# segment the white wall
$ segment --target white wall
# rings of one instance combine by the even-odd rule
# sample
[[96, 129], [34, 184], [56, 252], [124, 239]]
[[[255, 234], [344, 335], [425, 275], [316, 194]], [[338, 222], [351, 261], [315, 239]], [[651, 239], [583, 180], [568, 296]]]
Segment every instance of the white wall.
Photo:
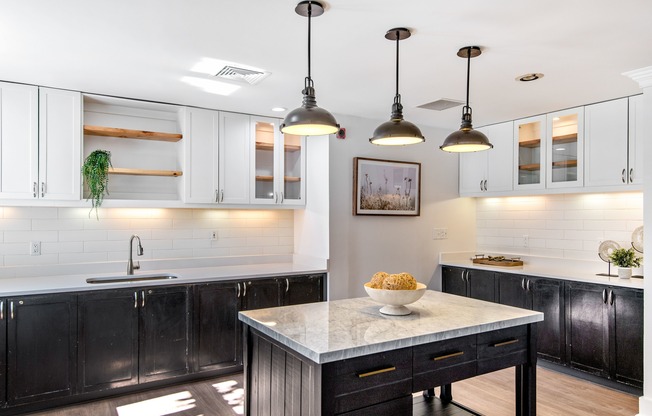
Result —
[[[330, 138], [330, 299], [339, 299], [366, 295], [362, 286], [376, 271], [399, 272], [405, 271], [413, 274], [418, 281], [428, 283], [437, 274], [436, 283], [431, 288], [439, 287], [438, 254], [442, 251], [470, 251], [475, 247], [475, 203], [471, 198], [458, 198], [458, 156], [440, 151], [439, 146], [450, 131], [431, 128], [421, 129], [427, 141], [418, 145], [399, 147], [381, 147], [370, 144], [368, 139], [379, 124], [385, 120], [373, 120], [337, 115], [337, 121], [348, 130], [346, 140]], [[364, 157], [421, 163], [421, 215], [417, 217], [352, 216], [353, 157]], [[445, 240], [432, 240], [432, 228], [447, 228], [449, 237]], [[409, 108], [405, 116], [409, 120]]]
[[[101, 208], [99, 221], [84, 208], [0, 207], [0, 266], [21, 266], [116, 261], [126, 261], [128, 254], [128, 239], [133, 232], [140, 236], [145, 250], [144, 259], [157, 259], [275, 254], [292, 254], [294, 246], [294, 214], [292, 210], [158, 209], [135, 209]], [[40, 241], [42, 254], [38, 256], [29, 256], [29, 241]], [[211, 240], [211, 231], [218, 231], [218, 240]], [[0, 267], [0, 278], [7, 271]]]

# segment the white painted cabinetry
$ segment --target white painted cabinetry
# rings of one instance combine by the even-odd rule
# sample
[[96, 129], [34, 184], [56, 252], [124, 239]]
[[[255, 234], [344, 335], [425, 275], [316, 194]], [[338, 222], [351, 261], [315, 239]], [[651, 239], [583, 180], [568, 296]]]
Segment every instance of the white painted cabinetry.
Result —
[[6, 83], [0, 83], [0, 199], [11, 199], [79, 200], [81, 196], [81, 94], [77, 92]]
[[537, 190], [545, 188], [545, 177], [546, 155], [545, 147], [546, 127], [546, 117], [543, 115], [516, 120], [513, 125], [514, 149], [514, 160], [513, 164], [514, 182], [514, 190]]
[[220, 112], [219, 145], [219, 204], [249, 204], [250, 200], [249, 175], [250, 153], [250, 115], [224, 112]]
[[185, 139], [184, 144], [184, 203], [217, 203], [219, 196], [218, 173], [218, 160], [219, 154], [218, 145], [219, 113], [215, 111], [195, 108], [185, 108], [183, 112], [184, 134]]
[[494, 147], [488, 151], [466, 153], [460, 154], [460, 196], [475, 196], [513, 191], [513, 121], [503, 123], [482, 127], [478, 129], [487, 136]]
[[546, 139], [546, 188], [570, 188], [583, 186], [584, 160], [584, 107], [578, 107], [547, 114]]
[[[629, 97], [629, 129], [628, 152], [628, 180], [630, 185], [639, 185], [643, 184], [644, 172], [644, 158], [643, 145], [645, 139], [640, 132], [643, 128], [639, 127], [644, 123], [644, 118], [649, 114], [644, 114], [643, 95]], [[648, 143], [650, 142], [648, 136]]]

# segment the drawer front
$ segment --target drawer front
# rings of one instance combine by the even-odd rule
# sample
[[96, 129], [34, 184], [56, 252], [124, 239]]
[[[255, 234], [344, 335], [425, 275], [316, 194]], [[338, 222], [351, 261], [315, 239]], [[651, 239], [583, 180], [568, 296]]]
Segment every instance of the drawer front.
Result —
[[412, 395], [408, 395], [396, 399], [360, 409], [345, 413], [341, 413], [342, 416], [413, 416], [413, 402]]
[[455, 366], [472, 361], [476, 360], [476, 335], [458, 338], [416, 346], [413, 348], [414, 362], [413, 367], [415, 373], [419, 373], [440, 370], [449, 367]]
[[521, 326], [519, 327], [509, 328], [478, 335], [478, 362], [477, 366], [478, 374], [486, 373], [509, 366], [513, 366], [527, 362], [528, 357], [527, 350], [527, 326]]

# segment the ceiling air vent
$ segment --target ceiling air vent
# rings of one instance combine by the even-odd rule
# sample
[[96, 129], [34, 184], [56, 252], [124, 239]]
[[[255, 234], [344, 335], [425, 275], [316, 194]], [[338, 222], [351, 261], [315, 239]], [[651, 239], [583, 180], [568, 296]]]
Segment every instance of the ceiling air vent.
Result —
[[256, 84], [271, 74], [268, 72], [260, 71], [248, 69], [232, 66], [224, 66], [215, 76], [217, 77], [240, 82], [245, 82], [251, 85], [255, 85]]
[[418, 108], [428, 109], [429, 110], [442, 111], [451, 108], [459, 106], [465, 104], [461, 101], [454, 100], [448, 99], [440, 99], [435, 101], [418, 106]]

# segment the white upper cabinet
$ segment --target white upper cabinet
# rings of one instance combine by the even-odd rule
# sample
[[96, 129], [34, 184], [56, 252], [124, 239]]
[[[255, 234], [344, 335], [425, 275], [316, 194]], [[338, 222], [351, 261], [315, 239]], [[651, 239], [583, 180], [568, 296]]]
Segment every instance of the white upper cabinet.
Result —
[[460, 195], [467, 196], [508, 192], [513, 190], [513, 121], [482, 127], [478, 129], [488, 137], [490, 142], [494, 145], [493, 149], [485, 151], [460, 154]]
[[248, 115], [224, 112], [220, 112], [219, 141], [219, 188], [218, 201], [222, 204], [249, 204], [250, 200], [249, 174], [250, 158], [250, 116]]
[[[626, 98], [585, 106], [585, 155], [586, 159], [585, 172], [585, 187], [622, 185], [628, 183], [629, 178], [628, 159], [628, 99]], [[632, 166], [632, 177], [634, 172]]]
[[[643, 105], [643, 95], [629, 97], [629, 126], [628, 155], [628, 170], [627, 179], [630, 184], [635, 185], [639, 185], [643, 183], [644, 173], [644, 158], [643, 145], [645, 138], [639, 133], [640, 127], [644, 122], [644, 118], [649, 115], [651, 109], [647, 108]], [[648, 136], [648, 143], [650, 142]]]
[[81, 196], [81, 93], [5, 83], [0, 83], [0, 199], [11, 199], [79, 200]]
[[193, 108], [185, 108], [183, 111], [184, 139], [184, 203], [217, 203], [219, 196], [218, 173], [218, 162], [219, 152], [218, 148], [219, 120], [219, 115], [217, 111]]
[[546, 115], [527, 118], [514, 121], [513, 127], [514, 147], [514, 190], [526, 190], [541, 189], [545, 188], [545, 177], [546, 155], [545, 147], [546, 129]]
[[546, 115], [547, 123], [546, 164], [546, 188], [560, 188], [583, 187], [583, 163], [584, 157], [583, 153], [584, 139], [584, 106], [552, 113]]

